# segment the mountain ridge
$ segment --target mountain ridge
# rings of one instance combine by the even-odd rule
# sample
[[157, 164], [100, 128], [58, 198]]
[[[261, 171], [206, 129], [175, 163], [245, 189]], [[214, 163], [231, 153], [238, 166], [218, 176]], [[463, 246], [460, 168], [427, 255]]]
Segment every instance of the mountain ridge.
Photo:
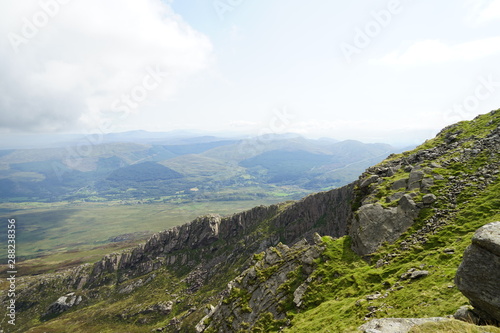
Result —
[[[28, 279], [20, 297], [20, 315], [29, 315], [32, 319], [29, 332], [56, 331], [77, 317], [89, 319], [97, 305], [106, 311], [94, 323], [84, 320], [73, 332], [79, 332], [104, 326], [113, 331], [141, 332], [146, 328], [169, 332], [189, 332], [268, 331], [315, 332], [326, 327], [339, 332], [349, 332], [365, 319], [385, 315], [442, 314], [466, 302], [456, 289], [450, 286], [463, 249], [477, 227], [500, 217], [499, 186], [500, 114], [499, 110], [443, 129], [437, 137], [428, 141], [415, 150], [391, 156], [383, 162], [366, 170], [357, 181], [341, 188], [310, 195], [299, 201], [257, 208], [225, 218], [215, 215], [201, 217], [188, 224], [157, 234], [144, 244], [128, 252], [109, 255], [93, 265], [82, 266], [66, 272]], [[434, 280], [423, 278], [414, 281], [402, 275], [421, 265]], [[429, 306], [413, 307], [411, 302], [416, 298]], [[404, 215], [409, 223], [396, 224]], [[377, 234], [381, 227], [391, 232]], [[266, 284], [276, 286], [270, 289], [262, 289]], [[324, 322], [326, 311], [331, 318]], [[442, 252], [451, 246], [453, 251]], [[256, 314], [251, 317], [239, 314]]]

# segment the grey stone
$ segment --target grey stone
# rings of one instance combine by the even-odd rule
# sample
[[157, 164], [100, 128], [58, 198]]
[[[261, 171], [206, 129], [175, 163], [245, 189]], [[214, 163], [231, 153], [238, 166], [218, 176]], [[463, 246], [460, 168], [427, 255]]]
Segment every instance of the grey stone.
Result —
[[138, 288], [144, 285], [144, 281], [141, 279], [138, 280], [133, 282], [125, 286], [124, 286], [118, 290], [118, 293], [123, 294], [127, 294], [131, 293]]
[[379, 180], [379, 176], [375, 175], [371, 175], [371, 176], [362, 180], [359, 185], [360, 188], [365, 188], [374, 183], [375, 183]]
[[437, 197], [433, 194], [425, 194], [427, 195], [423, 196], [422, 201], [424, 204], [429, 205], [433, 203], [437, 200]]
[[294, 298], [293, 301], [297, 307], [300, 307], [302, 304], [302, 299], [307, 289], [309, 283], [305, 282], [299, 286], [294, 292], [293, 294]]
[[382, 243], [387, 242], [391, 243], [398, 239], [413, 223], [419, 212], [414, 201], [408, 195], [404, 195], [400, 200], [397, 207], [385, 208], [378, 203], [365, 205], [358, 210], [357, 218], [353, 220], [350, 232], [350, 235], [353, 241], [353, 250], [361, 255], [373, 253]]
[[421, 190], [427, 193], [434, 184], [434, 179], [429, 177], [425, 177], [421, 182]]
[[397, 192], [386, 198], [386, 202], [390, 203], [391, 202], [399, 200], [404, 196], [405, 192]]
[[404, 189], [402, 188], [406, 189], [408, 182], [408, 178], [404, 178], [406, 179], [400, 179], [394, 182], [392, 185], [391, 189], [393, 190]]
[[472, 243], [477, 245], [483, 248], [496, 255], [496, 256], [500, 256], [500, 222], [494, 222], [484, 226], [477, 230], [472, 239]]
[[66, 311], [75, 306], [79, 305], [82, 301], [82, 296], [76, 296], [75, 293], [70, 293], [60, 297], [56, 301], [49, 306], [46, 312], [43, 316], [45, 317], [58, 315]]
[[406, 333], [410, 331], [414, 326], [421, 325], [430, 322], [434, 322], [447, 321], [451, 319], [439, 317], [435, 317], [433, 318], [396, 318], [374, 319], [358, 328], [362, 333], [371, 333], [375, 332], [386, 333]]
[[[325, 248], [324, 245], [311, 245], [306, 241], [300, 241], [290, 247], [280, 244], [265, 251], [264, 258], [256, 262], [254, 266], [249, 268], [229, 283], [225, 295], [212, 312], [200, 321], [197, 326], [197, 331], [202, 332], [203, 330], [217, 327], [218, 332], [236, 332], [242, 330], [251, 331], [253, 326], [257, 321], [261, 313], [270, 312], [276, 320], [286, 319], [286, 314], [279, 304], [289, 296], [289, 292], [282, 290], [281, 286], [290, 281], [290, 273], [300, 268], [307, 274], [312, 272], [304, 268], [311, 267], [314, 260], [320, 257]], [[302, 298], [312, 280], [309, 276], [298, 288], [293, 291], [293, 302], [299, 308], [302, 304]], [[237, 289], [248, 294], [248, 302], [234, 301], [230, 299], [231, 291]], [[228, 323], [227, 318], [231, 316], [235, 317], [232, 322]], [[256, 275], [255, 272], [265, 272], [269, 275]], [[244, 327], [243, 323], [250, 324], [250, 327]], [[274, 259], [275, 253], [280, 260]], [[207, 326], [204, 322], [210, 322]]]
[[429, 274], [429, 272], [425, 270], [420, 270], [412, 272], [409, 278], [412, 279], [416, 279], [430, 275]]
[[453, 316], [455, 319], [470, 323], [477, 325], [480, 323], [480, 318], [472, 310], [469, 306], [462, 306], [457, 310]]
[[484, 226], [477, 231], [472, 239], [472, 243], [465, 251], [462, 262], [459, 267], [455, 279], [455, 283], [457, 287], [470, 301], [474, 308], [474, 312], [486, 321], [491, 320], [500, 322], [500, 290], [499, 286], [500, 276], [500, 222], [495, 222]]
[[421, 170], [412, 170], [410, 173], [408, 182], [408, 186], [407, 189], [409, 190], [420, 189], [421, 185], [421, 182], [424, 177], [425, 173]]

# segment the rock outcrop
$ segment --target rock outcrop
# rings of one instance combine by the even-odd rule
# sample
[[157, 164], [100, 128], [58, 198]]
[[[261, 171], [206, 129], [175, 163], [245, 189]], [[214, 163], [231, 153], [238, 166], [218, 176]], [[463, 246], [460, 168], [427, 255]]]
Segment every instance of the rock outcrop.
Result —
[[451, 320], [447, 318], [436, 317], [432, 318], [397, 318], [375, 319], [361, 326], [359, 330], [364, 333], [406, 333], [410, 331], [414, 326], [421, 325], [430, 322], [437, 322]]
[[314, 268], [314, 260], [318, 258], [324, 250], [324, 246], [320, 237], [316, 234], [316, 244], [310, 245], [305, 239], [291, 247], [281, 244], [266, 250], [255, 264], [229, 283], [225, 296], [211, 312], [201, 320], [197, 327], [197, 332], [203, 332], [207, 329], [223, 333], [227, 332], [252, 331], [260, 320], [273, 321], [280, 327], [287, 325], [286, 310], [300, 306], [302, 297], [308, 285], [308, 278]]
[[47, 318], [53, 317], [62, 313], [66, 311], [75, 306], [79, 305], [82, 301], [82, 297], [73, 293], [69, 293], [69, 294], [59, 297], [56, 302], [52, 303], [49, 307], [46, 312], [42, 317]]
[[351, 236], [353, 240], [353, 245], [358, 253], [367, 254], [374, 252], [384, 242], [393, 242], [399, 238], [414, 222], [419, 213], [419, 209], [409, 195], [405, 194], [399, 201], [397, 207], [392, 207], [386, 208], [377, 203], [363, 205], [357, 212], [357, 218], [354, 219], [351, 228]]
[[[234, 255], [244, 252], [248, 255], [264, 250], [270, 246], [276, 245], [279, 241], [291, 245], [304, 238], [312, 242], [314, 233], [339, 237], [346, 235], [352, 216], [351, 202], [354, 196], [354, 183], [341, 188], [308, 196], [296, 203], [256, 207], [248, 211], [224, 218], [215, 214], [200, 217], [189, 223], [155, 234], [146, 243], [127, 252], [107, 255], [100, 261], [96, 263], [88, 280], [88, 287], [111, 282], [105, 278], [119, 272], [120, 281], [150, 273], [165, 265], [173, 267], [183, 266], [196, 267], [206, 256], [221, 253], [226, 249], [242, 240], [244, 246], [238, 248]], [[225, 253], [221, 259], [226, 260], [228, 253]], [[259, 228], [267, 232], [259, 232]]]
[[469, 299], [474, 308], [473, 312], [486, 321], [500, 322], [500, 222], [495, 222], [486, 225], [477, 230], [472, 239], [472, 243], [466, 250], [464, 254], [463, 260], [457, 272], [455, 279], [455, 283], [460, 291]]

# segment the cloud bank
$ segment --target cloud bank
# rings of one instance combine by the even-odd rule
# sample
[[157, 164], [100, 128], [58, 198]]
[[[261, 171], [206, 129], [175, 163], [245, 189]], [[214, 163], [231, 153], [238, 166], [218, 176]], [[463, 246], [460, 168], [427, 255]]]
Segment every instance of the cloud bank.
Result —
[[212, 46], [208, 38], [192, 28], [164, 2], [157, 0], [109, 0], [105, 1], [91, 0], [81, 1], [59, 0], [49, 0], [10, 2], [0, 13], [0, 33], [3, 37], [0, 42], [0, 132], [16, 131], [39, 132], [46, 131], [69, 131], [87, 126], [91, 131], [94, 122], [124, 118], [129, 113], [136, 113], [147, 107], [160, 107], [161, 101], [172, 97], [180, 85], [193, 75], [208, 68], [211, 64]]

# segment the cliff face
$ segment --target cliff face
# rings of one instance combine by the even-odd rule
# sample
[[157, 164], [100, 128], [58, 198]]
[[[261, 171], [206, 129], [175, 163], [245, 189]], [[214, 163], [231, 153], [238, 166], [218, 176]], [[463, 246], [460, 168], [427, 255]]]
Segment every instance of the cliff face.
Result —
[[108, 277], [103, 283], [109, 283], [109, 274], [117, 274], [119, 282], [149, 273], [165, 265], [174, 269], [181, 267], [194, 267], [203, 261], [207, 268], [213, 267], [224, 259], [243, 255], [247, 256], [282, 242], [291, 245], [304, 238], [311, 240], [314, 233], [339, 237], [346, 235], [352, 216], [351, 202], [354, 195], [354, 183], [328, 192], [311, 195], [296, 203], [257, 207], [248, 211], [228, 217], [222, 217], [218, 215], [209, 215], [198, 218], [191, 222], [154, 235], [143, 245], [137, 247], [129, 252], [108, 255], [95, 264], [91, 274], [87, 279], [88, 283], [87, 287], [95, 287], [102, 283], [102, 279]]
[[307, 279], [314, 269], [315, 261], [324, 250], [324, 244], [317, 233], [315, 243], [311, 245], [304, 240], [290, 247], [280, 243], [277, 247], [272, 247], [255, 257], [256, 263], [228, 284], [226, 297], [202, 319], [196, 328], [198, 332], [209, 331], [230, 332], [266, 330], [263, 322], [273, 321], [273, 329], [278, 329], [288, 325], [286, 311], [301, 303], [301, 295], [307, 287]]
[[[56, 317], [67, 311], [82, 309], [106, 297], [111, 297], [115, 294], [133, 294], [138, 289], [151, 283], [157, 275], [167, 271], [178, 277], [179, 282], [187, 285], [182, 292], [191, 295], [205, 286], [216, 286], [213, 292], [200, 295], [201, 299], [210, 300], [220, 291], [224, 289], [225, 284], [249, 267], [252, 255], [282, 243], [290, 246], [304, 239], [314, 242], [314, 233], [339, 237], [347, 234], [352, 215], [351, 203], [353, 199], [355, 185], [353, 184], [341, 188], [322, 193], [311, 195], [297, 202], [290, 202], [266, 207], [262, 206], [227, 217], [212, 215], [200, 217], [189, 223], [155, 234], [145, 243], [125, 252], [106, 255], [103, 259], [91, 266], [86, 265], [60, 274], [41, 276], [30, 281], [30, 285], [22, 291], [19, 302], [28, 304], [26, 311], [20, 310], [20, 316], [39, 316], [44, 319]], [[83, 300], [64, 307], [58, 306], [58, 300], [74, 292]], [[187, 296], [175, 298], [182, 304], [191, 302]], [[202, 309], [197, 309], [188, 315], [192, 317], [204, 314]], [[172, 327], [183, 326], [180, 321]], [[109, 286], [114, 286], [116, 291], [109, 290]], [[59, 309], [54, 312], [49, 309]]]
[[[303, 296], [321, 285], [325, 274], [316, 272], [316, 263], [323, 260], [323, 265], [329, 265], [324, 253], [325, 246], [318, 235], [336, 237], [349, 236], [351, 248], [338, 250], [340, 261], [352, 251], [366, 259], [377, 257], [376, 267], [389, 267], [392, 261], [414, 247], [425, 244], [431, 236], [452, 222], [463, 207], [464, 198], [488, 189], [498, 178], [500, 163], [498, 156], [500, 149], [500, 113], [496, 111], [473, 122], [446, 128], [435, 138], [412, 152], [391, 156], [382, 163], [367, 170], [356, 182], [341, 188], [309, 196], [299, 201], [257, 208], [227, 217], [212, 215], [200, 217], [191, 222], [154, 235], [145, 243], [129, 251], [108, 255], [93, 265], [80, 267], [66, 272], [29, 279], [20, 289], [19, 316], [48, 319], [71, 318], [71, 313], [86, 313], [88, 307], [109, 298], [111, 304], [124, 304], [110, 307], [115, 325], [154, 325], [158, 324], [160, 331], [192, 332], [196, 326], [199, 332], [225, 332], [286, 326], [290, 325], [287, 312], [301, 310]], [[383, 244], [400, 242], [400, 253], [391, 253], [376, 257]], [[144, 304], [130, 306], [127, 299], [147, 298]], [[336, 272], [329, 278], [336, 279], [342, 275]], [[157, 297], [146, 296], [154, 292], [159, 292]], [[216, 305], [205, 310], [203, 304]]]

